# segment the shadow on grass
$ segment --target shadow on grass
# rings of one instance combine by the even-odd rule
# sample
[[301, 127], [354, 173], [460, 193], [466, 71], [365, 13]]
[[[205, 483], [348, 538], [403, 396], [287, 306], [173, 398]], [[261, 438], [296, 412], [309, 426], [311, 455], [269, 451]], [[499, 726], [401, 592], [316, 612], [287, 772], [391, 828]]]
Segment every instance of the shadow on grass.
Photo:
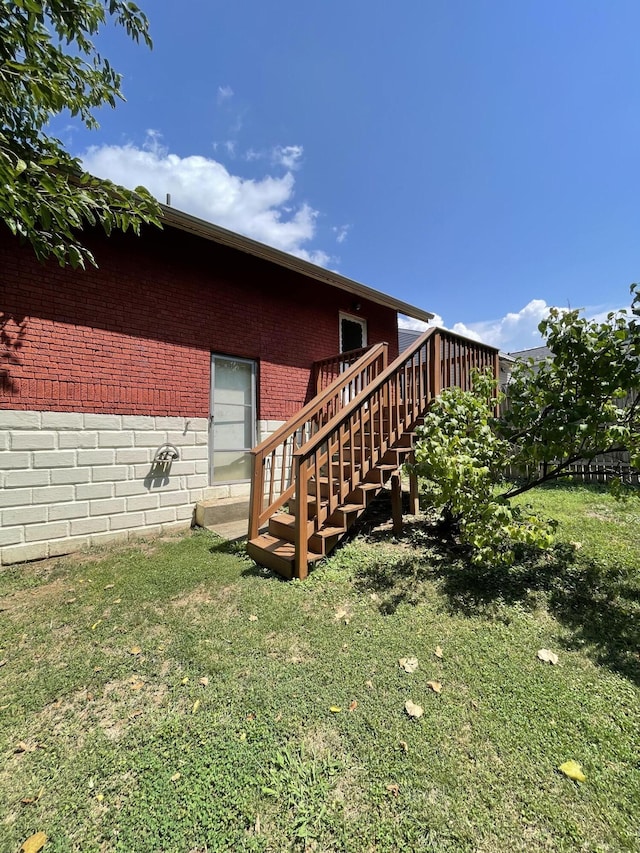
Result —
[[[568, 543], [559, 543], [549, 552], [522, 548], [512, 568], [471, 565], [463, 550], [439, 539], [436, 527], [423, 522], [408, 525], [400, 541], [406, 548], [399, 550], [398, 559], [383, 552], [356, 572], [356, 584], [361, 590], [374, 591], [381, 595], [380, 612], [392, 613], [402, 604], [417, 604], [425, 594], [421, 589], [424, 581], [435, 582], [439, 591], [445, 596], [449, 612], [470, 617], [509, 618], [504, 606], [516, 605], [533, 610], [544, 604], [557, 620], [571, 629], [572, 637], [565, 644], [567, 648], [586, 648], [592, 659], [640, 684], [640, 578], [637, 571], [604, 565], [582, 553]], [[379, 538], [374, 531], [369, 540]]]
[[210, 547], [209, 550], [210, 553], [224, 553], [242, 557], [246, 557], [246, 537], [241, 538], [243, 539], [231, 540], [220, 538], [216, 539]]

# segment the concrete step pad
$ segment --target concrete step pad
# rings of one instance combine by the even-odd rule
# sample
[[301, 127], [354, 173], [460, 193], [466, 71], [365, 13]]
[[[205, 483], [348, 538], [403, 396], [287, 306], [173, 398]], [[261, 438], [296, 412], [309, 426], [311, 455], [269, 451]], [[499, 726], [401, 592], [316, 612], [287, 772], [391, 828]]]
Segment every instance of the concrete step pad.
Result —
[[208, 499], [196, 503], [195, 523], [202, 527], [211, 528], [232, 522], [245, 521], [248, 528], [249, 510], [249, 498], [238, 498]]

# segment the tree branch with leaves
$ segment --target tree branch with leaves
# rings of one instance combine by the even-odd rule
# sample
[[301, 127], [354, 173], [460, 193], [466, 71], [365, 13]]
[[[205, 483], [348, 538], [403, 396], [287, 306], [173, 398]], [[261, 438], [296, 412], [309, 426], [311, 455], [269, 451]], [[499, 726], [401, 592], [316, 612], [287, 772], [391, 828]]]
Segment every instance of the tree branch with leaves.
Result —
[[[551, 354], [542, 363], [523, 362], [516, 365], [508, 386], [508, 399], [495, 395], [496, 381], [492, 375], [475, 373], [471, 392], [449, 387], [433, 402], [418, 433], [413, 470], [421, 477], [426, 499], [441, 513], [441, 528], [469, 547], [473, 561], [509, 564], [513, 559], [513, 546], [518, 543], [546, 547], [552, 543], [552, 524], [531, 514], [524, 506], [511, 504], [510, 499], [540, 485], [569, 476], [569, 466], [578, 461], [590, 461], [601, 454], [628, 451], [633, 466], [640, 469], [640, 290], [633, 284], [631, 314], [624, 311], [610, 313], [604, 322], [588, 321], [575, 312], [553, 309], [539, 327]], [[626, 485], [621, 474], [611, 471], [610, 486], [615, 493], [622, 495]], [[516, 469], [519, 475], [516, 481], [506, 481], [504, 471]], [[496, 417], [496, 407], [503, 412]]]
[[99, 127], [93, 111], [104, 105], [115, 106], [122, 98], [121, 77], [98, 51], [91, 40], [108, 21], [122, 27], [130, 38], [151, 47], [147, 18], [134, 3], [123, 0], [0, 0], [0, 216], [12, 232], [30, 243], [40, 261], [52, 256], [62, 265], [82, 266], [96, 263], [93, 255], [80, 239], [83, 226], [100, 224], [108, 235], [114, 229], [139, 231], [143, 222], [160, 225], [161, 211], [155, 199], [141, 186], [132, 191], [84, 172], [81, 162], [66, 151], [61, 141], [48, 133], [50, 119], [66, 111], [90, 129]]

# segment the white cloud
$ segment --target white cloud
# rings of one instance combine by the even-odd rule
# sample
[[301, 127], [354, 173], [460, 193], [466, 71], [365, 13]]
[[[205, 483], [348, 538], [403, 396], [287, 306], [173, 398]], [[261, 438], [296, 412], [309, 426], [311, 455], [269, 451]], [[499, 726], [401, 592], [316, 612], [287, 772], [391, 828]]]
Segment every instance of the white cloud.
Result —
[[346, 239], [351, 228], [352, 225], [346, 224], [341, 226], [333, 226], [332, 229], [336, 236], [336, 243], [342, 244]]
[[[398, 317], [398, 324], [399, 328], [404, 329], [423, 332], [427, 329], [430, 324], [428, 324], [423, 321], [412, 318], [399, 314]], [[443, 327], [442, 318], [437, 314], [432, 322], [433, 325]]]
[[[315, 238], [317, 213], [309, 204], [295, 202], [295, 180], [290, 170], [281, 177], [265, 176], [259, 179], [248, 179], [230, 173], [224, 165], [216, 160], [197, 155], [182, 157], [170, 153], [162, 145], [158, 131], [149, 131], [144, 147], [107, 145], [89, 148], [81, 157], [84, 166], [89, 172], [129, 187], [146, 186], [155, 197], [164, 202], [167, 193], [171, 194], [172, 206], [325, 267], [332, 259], [324, 252], [307, 245]], [[302, 146], [291, 146], [280, 149], [296, 160], [302, 155]]]
[[[457, 322], [452, 325], [447, 324], [441, 315], [435, 315], [430, 324], [444, 328], [474, 340], [498, 347], [504, 351], [523, 349], [536, 346], [542, 343], [537, 327], [538, 323], [548, 313], [549, 307], [544, 300], [535, 299], [530, 301], [520, 312], [507, 314], [500, 319], [470, 323]], [[429, 327], [424, 322], [401, 316], [398, 323], [401, 328], [422, 331]]]
[[[542, 299], [532, 299], [519, 312], [509, 312], [499, 319], [466, 323], [456, 322], [450, 327], [440, 315], [436, 315], [430, 324], [445, 328], [472, 339], [497, 347], [503, 351], [510, 352], [541, 346], [544, 342], [537, 328], [540, 321], [547, 316], [551, 307]], [[618, 309], [612, 308], [603, 310], [601, 305], [584, 308], [583, 315], [598, 322], [605, 322], [609, 311]], [[398, 324], [400, 328], [422, 331], [427, 328], [427, 324], [400, 315]]]
[[283, 166], [289, 170], [299, 169], [304, 150], [302, 145], [291, 145], [289, 146], [276, 146], [272, 151], [272, 160], [274, 164]]
[[223, 86], [218, 86], [217, 93], [217, 103], [220, 104], [232, 98], [234, 94], [233, 89], [228, 85]]
[[541, 320], [546, 317], [551, 306], [547, 305], [546, 301], [541, 299], [533, 299], [518, 312], [509, 312], [500, 319], [463, 324], [456, 324], [459, 328], [455, 330], [462, 334], [474, 333], [477, 339], [506, 351], [513, 351], [542, 345], [542, 340], [537, 327]]

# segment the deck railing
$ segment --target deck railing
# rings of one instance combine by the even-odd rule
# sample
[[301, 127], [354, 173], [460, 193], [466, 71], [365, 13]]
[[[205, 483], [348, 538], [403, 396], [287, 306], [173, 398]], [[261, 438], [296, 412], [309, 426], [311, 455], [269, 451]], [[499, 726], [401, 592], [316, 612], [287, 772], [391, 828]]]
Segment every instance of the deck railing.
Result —
[[[316, 531], [323, 524], [381, 461], [387, 450], [400, 440], [403, 433], [411, 430], [443, 387], [454, 385], [470, 388], [472, 368], [498, 370], [498, 354], [496, 350], [447, 331], [431, 327], [406, 350], [355, 398], [337, 412], [335, 416], [292, 453], [295, 463], [295, 479], [289, 491], [296, 496], [295, 575], [303, 578], [307, 575], [308, 555], [308, 518], [313, 517]], [[309, 512], [309, 502], [314, 503], [313, 512]]]
[[[339, 411], [352, 400], [354, 389], [363, 390], [386, 368], [388, 361], [388, 344], [380, 343], [365, 350], [348, 369], [341, 373], [295, 416], [264, 441], [252, 449], [252, 482], [249, 527], [249, 539], [256, 537], [260, 528], [266, 520], [287, 502], [295, 493], [295, 482], [293, 462], [295, 452], [326, 424], [336, 417]], [[336, 364], [347, 353], [324, 360]]]
[[372, 347], [362, 347], [322, 359], [313, 363], [313, 382], [316, 394], [319, 394], [333, 382], [338, 376], [351, 366], [367, 352]]

